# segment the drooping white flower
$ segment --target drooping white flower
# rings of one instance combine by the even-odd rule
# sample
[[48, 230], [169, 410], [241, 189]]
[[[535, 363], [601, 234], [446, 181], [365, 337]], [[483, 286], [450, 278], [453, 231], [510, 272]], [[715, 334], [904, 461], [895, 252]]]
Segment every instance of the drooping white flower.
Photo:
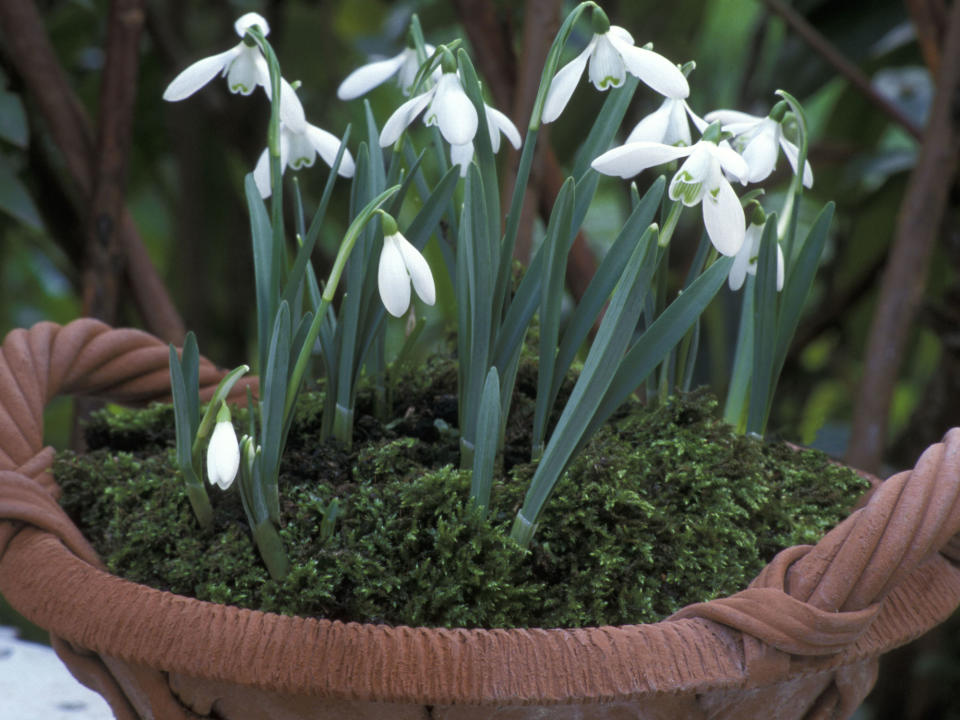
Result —
[[689, 86], [685, 76], [675, 64], [656, 52], [635, 46], [633, 36], [625, 28], [610, 25], [604, 14], [594, 10], [594, 34], [586, 47], [576, 58], [559, 70], [551, 82], [543, 108], [542, 121], [548, 123], [556, 119], [567, 105], [589, 62], [589, 78], [599, 91], [623, 85], [627, 71], [662, 95], [672, 98], [686, 98], [689, 94]]
[[[263, 87], [269, 99], [272, 93], [267, 62], [257, 44], [249, 45], [245, 39], [225, 52], [196, 61], [176, 76], [163, 93], [163, 99], [172, 102], [184, 100], [204, 86], [218, 74], [225, 75], [230, 92], [250, 95], [258, 85]], [[304, 122], [303, 110], [292, 87], [286, 80], [281, 78], [280, 114], [282, 119], [291, 126], [298, 127]], [[269, 24], [260, 14], [251, 12], [240, 17], [234, 24], [235, 31], [241, 38], [245, 38], [247, 30], [258, 25], [265, 36], [269, 33]]]
[[216, 484], [223, 490], [228, 489], [233, 482], [238, 472], [240, 460], [240, 452], [237, 437], [231, 421], [230, 411], [224, 402], [219, 410], [217, 416], [217, 421], [208, 445], [206, 458], [208, 479], [211, 484]]
[[[799, 151], [796, 145], [784, 137], [782, 124], [770, 116], [760, 117], [733, 110], [718, 110], [707, 114], [705, 119], [709, 122], [720, 122], [724, 131], [732, 133], [735, 137], [736, 146], [740, 150], [750, 169], [749, 182], [759, 182], [767, 178], [774, 170], [778, 153], [778, 146], [782, 150], [796, 175]], [[805, 160], [803, 172], [803, 185], [808, 188], [813, 186], [813, 174], [809, 162]]]
[[424, 111], [424, 123], [429, 126], [436, 125], [444, 138], [451, 146], [464, 145], [472, 141], [476, 134], [479, 122], [476, 110], [463, 89], [460, 79], [455, 71], [442, 73], [437, 83], [424, 92], [403, 103], [388, 119], [381, 132], [379, 140], [381, 147], [388, 147], [397, 141], [402, 132]]
[[423, 302], [432, 306], [436, 300], [435, 285], [429, 265], [421, 253], [398, 231], [396, 223], [393, 218], [384, 213], [382, 220], [384, 239], [378, 267], [378, 287], [383, 304], [389, 313], [397, 318], [403, 316], [409, 308], [411, 296], [411, 285]]
[[[405, 96], [409, 96], [413, 89], [413, 84], [420, 65], [416, 49], [408, 47], [392, 58], [366, 64], [351, 72], [340, 85], [337, 91], [338, 98], [342, 100], [352, 100], [365, 94], [396, 75], [398, 85]], [[435, 47], [426, 43], [424, 48], [428, 56], [434, 53]]]
[[[760, 247], [764, 226], [760, 224], [752, 223], [746, 228], [745, 239], [731, 266], [728, 277], [728, 284], [731, 290], [736, 291], [743, 287], [747, 274], [756, 275], [757, 271]], [[782, 249], [777, 242], [777, 290], [781, 291], [784, 283], [785, 265]]]
[[687, 158], [675, 174], [669, 186], [669, 197], [689, 207], [700, 203], [707, 232], [715, 248], [723, 255], [732, 256], [737, 254], [743, 244], [745, 235], [745, 215], [739, 199], [724, 175], [724, 169], [745, 183], [748, 172], [747, 162], [728, 146], [704, 138], [691, 146], [683, 147], [640, 141], [614, 148], [595, 159], [591, 167], [604, 174], [629, 178], [648, 168], [683, 157]]
[[[510, 119], [503, 113], [484, 103], [485, 116], [488, 128], [492, 149], [494, 153], [498, 152], [500, 145], [500, 135], [503, 134], [515, 149], [519, 149], [521, 144], [520, 133]], [[472, 141], [461, 145], [451, 145], [451, 163], [460, 166], [460, 176], [465, 178], [469, 164], [472, 160], [474, 153], [474, 146]]]
[[[288, 167], [296, 170], [313, 165], [317, 154], [332, 167], [342, 141], [331, 133], [305, 121], [300, 129], [296, 131], [281, 121], [280, 130], [280, 158], [281, 174]], [[253, 173], [255, 183], [262, 197], [267, 198], [272, 194], [270, 172], [269, 148], [265, 148], [258, 160]], [[355, 170], [355, 163], [349, 151], [345, 150], [337, 174], [343, 177], [353, 177]]]
[[701, 133], [706, 129], [708, 123], [694, 113], [690, 108], [685, 99], [666, 97], [658, 109], [645, 117], [636, 125], [627, 138], [626, 144], [640, 141], [657, 142], [669, 145], [691, 145], [692, 141], [687, 116], [692, 120], [694, 124]]

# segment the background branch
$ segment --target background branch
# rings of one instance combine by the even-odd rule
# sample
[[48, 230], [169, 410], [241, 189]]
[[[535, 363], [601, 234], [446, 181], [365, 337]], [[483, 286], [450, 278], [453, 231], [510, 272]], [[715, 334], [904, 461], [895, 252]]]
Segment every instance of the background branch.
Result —
[[960, 141], [960, 119], [957, 102], [960, 85], [960, 2], [955, 2], [952, 8], [929, 121], [898, 217], [895, 236], [881, 283], [878, 302], [870, 328], [863, 373], [855, 406], [852, 433], [846, 460], [851, 465], [871, 472], [878, 471], [886, 442], [888, 416], [893, 392], [911, 328], [922, 299], [933, 249], [940, 232], [950, 189], [956, 174]]
[[763, 0], [764, 4], [774, 13], [782, 18], [790, 28], [808, 44], [813, 50], [830, 64], [882, 112], [916, 138], [922, 139], [921, 129], [893, 103], [874, 89], [869, 77], [850, 61], [800, 14], [781, 0]]
[[[61, 180], [67, 187], [67, 191], [83, 215], [91, 202], [95, 189], [96, 166], [94, 137], [88, 116], [70, 85], [53, 49], [36, 5], [29, 0], [3, 0], [0, 4], [0, 26], [12, 65], [20, 76], [63, 159], [68, 175]], [[182, 342], [184, 331], [183, 323], [144, 247], [129, 212], [124, 209], [119, 213], [119, 239], [126, 262], [126, 279], [146, 328], [159, 337], [177, 343]]]

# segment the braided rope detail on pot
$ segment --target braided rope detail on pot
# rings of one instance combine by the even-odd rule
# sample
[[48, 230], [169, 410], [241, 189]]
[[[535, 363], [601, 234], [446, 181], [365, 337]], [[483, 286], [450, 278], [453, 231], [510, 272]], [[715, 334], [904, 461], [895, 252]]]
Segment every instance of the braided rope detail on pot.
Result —
[[[112, 330], [97, 321], [81, 320], [62, 327], [47, 323], [11, 333], [0, 347], [0, 573], [7, 587], [25, 586], [20, 596], [61, 582], [60, 565], [54, 572], [52, 559], [67, 554], [71, 574], [103, 580], [113, 594], [137, 600], [129, 605], [117, 603], [105, 619], [82, 610], [102, 603], [100, 591], [75, 582], [78, 609], [38, 601], [34, 610], [73, 643], [109, 657], [192, 676], [249, 684], [266, 689], [350, 700], [364, 696], [381, 702], [454, 703], [500, 703], [506, 695], [518, 702], [578, 702], [696, 691], [765, 683], [762, 660], [779, 655], [765, 665], [781, 667], [788, 656], [810, 656], [818, 673], [839, 665], [841, 656], [863, 664], [857, 652], [840, 652], [877, 625], [900, 593], [899, 583], [913, 572], [930, 570], [929, 558], [942, 548], [952, 558], [960, 523], [957, 482], [960, 431], [951, 431], [942, 444], [929, 448], [913, 470], [884, 482], [867, 505], [835, 528], [817, 546], [786, 549], [742, 594], [684, 609], [670, 621], [654, 625], [568, 630], [451, 630], [351, 624], [285, 617], [188, 600], [106, 575], [69, 555], [52, 535], [29, 530], [10, 540], [25, 523], [50, 531], [79, 557], [88, 558], [85, 542], [71, 537], [54, 500], [55, 486], [46, 474], [53, 454], [42, 446], [42, 407], [58, 392], [101, 396], [125, 403], [143, 403], [168, 396], [167, 345], [136, 330]], [[266, 677], [252, 672], [245, 657], [273, 658], [282, 672]], [[210, 393], [219, 376], [211, 365], [201, 365], [201, 385]], [[938, 608], [960, 598], [960, 586], [952, 578]], [[11, 543], [32, 552], [5, 552]], [[839, 682], [833, 695], [847, 691], [849, 683]], [[155, 691], [170, 703], [169, 687]], [[743, 668], [739, 647], [745, 649], [747, 668]], [[742, 635], [704, 620], [741, 630]], [[384, 668], [404, 668], [402, 676]], [[214, 654], [197, 653], [198, 645]]]
[[[797, 655], [814, 656], [838, 653], [858, 639], [875, 620], [888, 593], [942, 548], [949, 559], [955, 558], [956, 535], [960, 530], [960, 428], [948, 432], [942, 442], [928, 447], [913, 469], [896, 474], [877, 487], [866, 506], [856, 511], [827, 534], [816, 546], [798, 546], [782, 551], [744, 591], [722, 599], [688, 606], [671, 618], [707, 618], [739, 630], [780, 651]], [[763, 653], [763, 647], [747, 644], [748, 662]]]

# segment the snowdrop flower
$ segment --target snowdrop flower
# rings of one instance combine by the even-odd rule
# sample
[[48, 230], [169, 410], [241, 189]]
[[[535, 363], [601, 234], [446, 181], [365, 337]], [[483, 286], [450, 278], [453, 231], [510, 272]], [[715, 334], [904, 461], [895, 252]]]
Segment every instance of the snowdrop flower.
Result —
[[209, 482], [217, 485], [223, 490], [228, 489], [233, 482], [239, 469], [240, 457], [239, 446], [234, 428], [232, 424], [230, 412], [226, 404], [222, 403], [217, 415], [217, 421], [209, 442], [207, 452], [207, 470]]
[[[733, 291], [737, 291], [743, 286], [747, 274], [753, 275], [757, 273], [760, 245], [764, 227], [762, 219], [759, 224], [752, 222], [746, 230], [745, 239], [731, 266], [728, 277], [729, 288]], [[785, 266], [783, 252], [778, 242], [777, 244], [777, 288], [778, 292], [782, 290], [784, 282]]]
[[[708, 114], [705, 119], [710, 122], [721, 122], [723, 130], [733, 134], [736, 138], [736, 143], [750, 169], [749, 182], [758, 182], [764, 180], [773, 172], [776, 162], [779, 145], [796, 175], [799, 152], [797, 146], [784, 137], [781, 123], [787, 104], [782, 102], [777, 104], [768, 117], [760, 117], [733, 110], [718, 110]], [[803, 186], [810, 188], [813, 183], [813, 174], [809, 162], [805, 162], [803, 173]]]
[[435, 285], [429, 265], [421, 253], [400, 233], [393, 217], [381, 211], [382, 224], [384, 239], [378, 267], [378, 287], [383, 304], [389, 313], [397, 318], [403, 316], [409, 308], [411, 296], [411, 284], [422, 301], [429, 305], [435, 304]]
[[[503, 113], [484, 103], [485, 116], [489, 132], [491, 145], [493, 152], [498, 152], [500, 145], [500, 135], [503, 134], [515, 149], [519, 149], [521, 144], [520, 133], [510, 119]], [[451, 163], [461, 167], [460, 176], [465, 178], [469, 164], [472, 160], [474, 153], [474, 146], [472, 141], [461, 145], [451, 145]]]
[[628, 71], [656, 91], [670, 98], [686, 98], [689, 94], [689, 86], [685, 76], [675, 64], [652, 50], [636, 47], [632, 35], [622, 27], [610, 25], [609, 20], [602, 10], [596, 7], [593, 11], [594, 34], [587, 46], [577, 57], [557, 72], [550, 85], [545, 101], [541, 121], [545, 123], [554, 121], [562, 112], [568, 103], [589, 61], [589, 77], [598, 90], [622, 86]]
[[[164, 92], [163, 99], [172, 102], [183, 100], [189, 97], [220, 73], [226, 77], [229, 91], [249, 96], [258, 85], [263, 87], [268, 97], [271, 98], [271, 86], [267, 62], [258, 46], [247, 42], [245, 36], [248, 29], [258, 25], [265, 36], [269, 33], [269, 24], [260, 14], [251, 12], [240, 17], [234, 24], [235, 31], [243, 40], [231, 49], [219, 54], [202, 59], [185, 68], [168, 86]], [[290, 125], [297, 127], [304, 122], [303, 110], [292, 87], [285, 79], [281, 79], [281, 118]]]
[[[332, 167], [342, 141], [331, 133], [305, 121], [300, 129], [294, 129], [281, 121], [280, 128], [280, 158], [281, 174], [288, 167], [296, 170], [313, 165], [317, 154]], [[258, 160], [253, 173], [255, 183], [262, 197], [267, 198], [272, 194], [270, 172], [269, 148], [265, 148]], [[345, 150], [338, 172], [341, 177], [353, 177], [355, 170], [354, 161], [349, 151]]]
[[658, 109], [644, 118], [636, 125], [627, 138], [626, 144], [639, 141], [656, 142], [668, 145], [691, 145], [692, 141], [687, 116], [692, 120], [694, 124], [702, 134], [709, 124], [694, 113], [683, 98], [668, 98], [663, 101]]
[[719, 124], [709, 127], [701, 140], [689, 147], [680, 147], [646, 141], [639, 141], [614, 148], [595, 159], [591, 167], [604, 174], [629, 178], [648, 168], [683, 157], [687, 158], [675, 174], [669, 186], [669, 196], [673, 201], [682, 201], [687, 208], [701, 203], [705, 227], [713, 245], [722, 255], [735, 256], [743, 246], [745, 234], [745, 215], [739, 199], [724, 175], [724, 169], [745, 184], [749, 169], [744, 159], [724, 143], [716, 144], [720, 137]]
[[[413, 84], [420, 66], [416, 49], [408, 47], [392, 58], [363, 65], [349, 74], [340, 85], [337, 91], [338, 98], [342, 100], [352, 100], [365, 94], [394, 76], [397, 76], [397, 83], [405, 96], [409, 96], [413, 89]], [[436, 48], [427, 43], [424, 47], [428, 56], [432, 55]]]
[[454, 63], [452, 56], [448, 60], [444, 60], [444, 69], [438, 81], [429, 89], [405, 102], [391, 115], [382, 129], [379, 142], [382, 147], [388, 147], [396, 142], [405, 129], [425, 110], [424, 123], [429, 126], [437, 125], [444, 139], [452, 146], [463, 146], [472, 141], [476, 134], [479, 122], [476, 110], [466, 94], [457, 73], [448, 63]]

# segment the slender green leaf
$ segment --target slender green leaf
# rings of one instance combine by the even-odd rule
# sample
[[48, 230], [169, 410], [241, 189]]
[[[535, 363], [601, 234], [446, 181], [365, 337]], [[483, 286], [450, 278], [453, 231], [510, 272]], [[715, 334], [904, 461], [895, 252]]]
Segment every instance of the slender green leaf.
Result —
[[606, 312], [584, 366], [539, 463], [511, 532], [512, 537], [523, 546], [527, 546], [532, 538], [541, 511], [593, 417], [620, 363], [641, 312], [648, 285], [641, 277], [641, 268], [649, 262], [649, 256], [657, 251], [657, 226], [651, 226], [632, 252]]
[[272, 228], [264, 205], [251, 173], [245, 177], [245, 190], [250, 220], [254, 263], [259, 355], [258, 368], [261, 372], [266, 364], [266, 354], [267, 340], [270, 336], [271, 324], [276, 313], [274, 304], [279, 286], [276, 280], [275, 271], [273, 267]]
[[268, 358], [261, 391], [261, 437], [263, 481], [271, 519], [275, 522], [279, 522], [279, 499], [276, 487], [279, 463], [283, 448], [284, 413], [290, 363], [291, 331], [291, 321], [289, 307], [286, 302], [281, 302], [276, 317], [268, 351]]
[[631, 253], [637, 242], [636, 238], [650, 225], [656, 213], [666, 185], [665, 177], [661, 176], [653, 183], [648, 191], [636, 205], [597, 269], [586, 291], [572, 313], [558, 350], [553, 385], [550, 392], [550, 405], [554, 402], [562, 381], [608, 299]]
[[777, 314], [777, 235], [776, 213], [767, 217], [760, 244], [755, 291], [754, 320], [754, 348], [752, 380], [748, 407], [747, 432], [762, 435], [765, 430], [772, 394], [772, 380], [774, 372]]
[[546, 254], [546, 272], [541, 287], [540, 310], [538, 379], [532, 435], [532, 456], [538, 458], [542, 450], [548, 417], [553, 403], [551, 389], [555, 382], [557, 351], [560, 333], [560, 325], [567, 257], [565, 242], [570, 226], [575, 195], [573, 178], [568, 178], [564, 183], [558, 196], [549, 220], [542, 251]]
[[471, 489], [471, 497], [479, 507], [484, 508], [484, 512], [489, 508], [492, 482], [500, 434], [500, 389], [499, 376], [495, 367], [491, 367], [485, 381], [480, 402], [477, 423], [477, 438], [473, 463]]
[[591, 435], [635, 390], [667, 355], [702, 314], [706, 307], [716, 295], [729, 273], [733, 257], [722, 257], [693, 282], [689, 288], [676, 298], [633, 344], [624, 357], [592, 420], [586, 435]]

